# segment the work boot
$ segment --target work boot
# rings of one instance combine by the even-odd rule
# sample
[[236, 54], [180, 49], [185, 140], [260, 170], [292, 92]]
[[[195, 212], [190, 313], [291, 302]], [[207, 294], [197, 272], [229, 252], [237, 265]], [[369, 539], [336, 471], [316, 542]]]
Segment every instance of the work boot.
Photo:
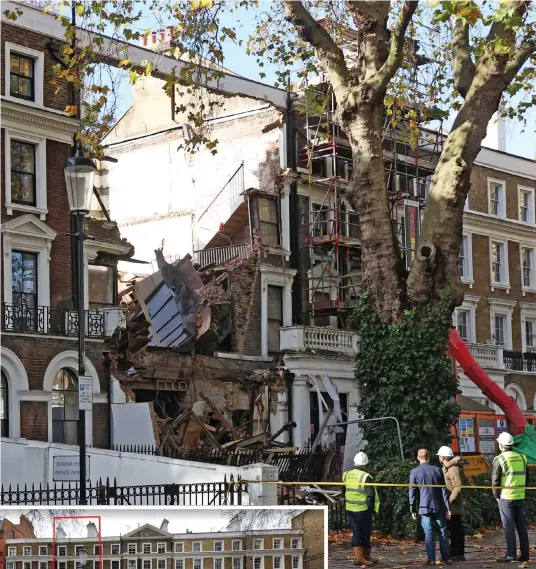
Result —
[[373, 564], [372, 562], [367, 560], [365, 557], [364, 553], [364, 549], [361, 547], [357, 547], [353, 548], [353, 550], [355, 559], [354, 564], [354, 565], [359, 566], [372, 566]]
[[366, 560], [373, 563], [374, 564], [378, 562], [378, 560], [371, 557], [371, 548], [364, 548], [364, 556]]

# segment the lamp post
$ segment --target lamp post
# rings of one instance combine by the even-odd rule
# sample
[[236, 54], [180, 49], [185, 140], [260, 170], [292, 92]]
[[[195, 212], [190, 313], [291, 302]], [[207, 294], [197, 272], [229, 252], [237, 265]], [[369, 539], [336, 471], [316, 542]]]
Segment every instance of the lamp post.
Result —
[[81, 569], [85, 569], [85, 567], [87, 563], [88, 552], [87, 551], [83, 546], [82, 548], [78, 549], [77, 554], [78, 562], [80, 565]]
[[92, 160], [84, 157], [80, 142], [76, 140], [74, 148], [74, 156], [65, 161], [64, 170], [70, 210], [73, 220], [72, 226], [73, 230], [74, 246], [72, 253], [76, 261], [73, 265], [75, 269], [73, 276], [77, 284], [78, 341], [79, 417], [80, 492], [79, 504], [83, 505], [87, 504], [86, 495], [86, 443], [85, 410], [84, 405], [80, 405], [80, 395], [83, 388], [82, 382], [85, 375], [85, 309], [84, 286], [84, 216], [88, 214], [90, 210], [96, 167]]

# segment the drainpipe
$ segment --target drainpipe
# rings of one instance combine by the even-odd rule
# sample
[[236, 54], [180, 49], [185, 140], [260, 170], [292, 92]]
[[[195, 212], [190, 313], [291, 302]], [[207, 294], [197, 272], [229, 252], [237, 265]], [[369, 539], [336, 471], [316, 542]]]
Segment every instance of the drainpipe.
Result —
[[105, 376], [107, 387], [107, 396], [108, 418], [109, 423], [108, 434], [108, 446], [111, 451], [113, 444], [113, 432], [112, 409], [112, 388], [111, 365], [112, 361], [111, 360], [109, 351], [103, 351], [103, 364], [105, 372]]
[[[295, 374], [286, 371], [284, 374], [286, 390], [287, 398], [287, 419], [288, 423], [292, 423], [293, 419], [293, 403], [292, 388], [292, 384]], [[289, 435], [289, 446], [293, 446], [293, 429], [290, 427], [288, 431]]]

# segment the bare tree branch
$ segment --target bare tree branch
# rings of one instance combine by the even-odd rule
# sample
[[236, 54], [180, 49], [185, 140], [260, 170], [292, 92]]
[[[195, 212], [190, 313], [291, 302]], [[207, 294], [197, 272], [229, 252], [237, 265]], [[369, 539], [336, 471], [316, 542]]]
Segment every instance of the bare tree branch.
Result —
[[337, 45], [326, 29], [321, 26], [311, 15], [303, 5], [301, 0], [285, 0], [284, 4], [285, 16], [286, 20], [292, 23], [301, 39], [311, 45], [317, 50], [320, 61], [324, 66], [330, 77], [330, 81], [336, 94], [345, 84], [349, 73], [342, 50]]
[[536, 54], [536, 39], [530, 39], [523, 42], [517, 51], [516, 54], [506, 67], [505, 76], [506, 84], [511, 83], [519, 71], [528, 60], [532, 56]]
[[452, 47], [452, 61], [455, 87], [462, 97], [466, 97], [474, 78], [476, 69], [471, 56], [469, 42], [469, 24], [460, 18], [455, 18], [453, 26], [454, 27]]
[[414, 0], [410, 0], [405, 2], [401, 10], [394, 30], [391, 36], [390, 49], [388, 58], [382, 66], [375, 78], [374, 82], [378, 89], [385, 89], [401, 65], [403, 54], [405, 39], [405, 35], [409, 24], [418, 6], [418, 1]]

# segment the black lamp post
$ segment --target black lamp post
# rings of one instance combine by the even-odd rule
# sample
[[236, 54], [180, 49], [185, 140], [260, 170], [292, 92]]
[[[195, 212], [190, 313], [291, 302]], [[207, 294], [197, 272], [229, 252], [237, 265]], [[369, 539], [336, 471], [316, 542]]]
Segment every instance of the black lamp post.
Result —
[[[89, 213], [91, 204], [96, 166], [92, 160], [84, 157], [80, 141], [75, 141], [74, 156], [65, 161], [64, 171], [69, 202], [69, 206], [73, 221], [72, 225], [75, 248], [72, 252], [76, 262], [73, 277], [76, 281], [78, 312], [78, 352], [79, 402], [80, 404], [81, 383], [85, 373], [85, 310], [84, 287], [84, 216]], [[83, 505], [87, 504], [86, 493], [86, 442], [85, 409], [81, 409], [79, 405], [80, 493], [79, 504]]]

